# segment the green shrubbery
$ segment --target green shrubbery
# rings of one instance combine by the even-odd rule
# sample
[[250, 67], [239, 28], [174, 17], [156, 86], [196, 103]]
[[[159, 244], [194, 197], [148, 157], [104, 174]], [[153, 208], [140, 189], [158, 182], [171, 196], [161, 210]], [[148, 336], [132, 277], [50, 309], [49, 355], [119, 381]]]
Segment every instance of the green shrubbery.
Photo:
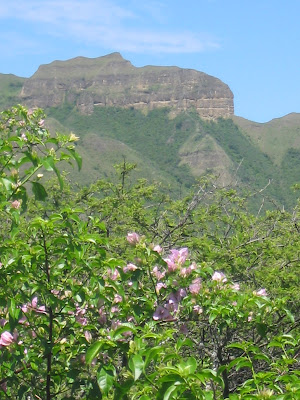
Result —
[[[100, 180], [90, 187], [73, 192], [60, 175], [61, 163], [74, 161], [81, 165], [81, 160], [74, 150], [75, 135], [51, 137], [43, 125], [43, 115], [40, 110], [29, 111], [22, 107], [16, 107], [2, 114], [0, 152], [1, 184], [0, 322], [0, 397], [20, 399], [163, 399], [300, 399], [299, 368], [300, 333], [299, 328], [299, 211], [296, 207], [292, 213], [273, 211], [261, 216], [253, 216], [247, 211], [245, 199], [238, 197], [234, 190], [218, 190], [206, 178], [197, 183], [188, 197], [172, 201], [156, 186], [141, 180], [131, 186], [127, 186], [127, 176], [134, 166], [123, 163], [116, 167], [121, 180], [116, 184]], [[43, 170], [56, 173], [57, 182], [43, 182]]]

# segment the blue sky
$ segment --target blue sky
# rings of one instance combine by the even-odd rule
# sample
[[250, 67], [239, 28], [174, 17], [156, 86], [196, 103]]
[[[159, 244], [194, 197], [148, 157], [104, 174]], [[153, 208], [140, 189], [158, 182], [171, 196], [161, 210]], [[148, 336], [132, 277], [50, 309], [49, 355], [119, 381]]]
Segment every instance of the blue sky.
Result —
[[26, 2], [18, 0], [2, 1], [0, 5], [0, 72], [29, 77], [35, 72], [40, 64], [46, 64], [56, 60], [64, 60], [78, 56], [97, 57], [118, 51], [135, 66], [154, 65], [175, 65], [180, 67], [196, 69], [217, 77], [229, 85], [234, 94], [235, 114], [257, 122], [265, 122], [292, 112], [300, 112], [300, 0], [177, 0], [27, 0]]

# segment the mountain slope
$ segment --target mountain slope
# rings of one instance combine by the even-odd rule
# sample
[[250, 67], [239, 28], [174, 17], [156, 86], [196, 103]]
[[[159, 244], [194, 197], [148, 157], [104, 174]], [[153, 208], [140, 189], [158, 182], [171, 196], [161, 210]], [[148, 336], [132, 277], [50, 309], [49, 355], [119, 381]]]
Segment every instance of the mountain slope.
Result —
[[[102, 177], [113, 178], [113, 165], [125, 160], [137, 164], [138, 168], [133, 177], [144, 177], [150, 180], [162, 181], [174, 193], [180, 193], [193, 184], [204, 174], [211, 173], [217, 175], [216, 182], [220, 185], [231, 185], [253, 192], [258, 191], [267, 186], [262, 195], [281, 206], [289, 207], [295, 204], [297, 195], [289, 188], [300, 180], [300, 114], [290, 114], [261, 125], [233, 115], [233, 95], [228, 86], [216, 78], [198, 71], [173, 67], [135, 67], [118, 53], [92, 59], [80, 57], [71, 60], [54, 62], [43, 66], [29, 79], [0, 74], [0, 110], [16, 103], [26, 103], [28, 107], [41, 106], [46, 108], [48, 126], [52, 131], [73, 132], [81, 138], [76, 147], [83, 158], [83, 171], [79, 174], [67, 168], [71, 175], [83, 185]], [[252, 200], [258, 204], [259, 200]]]
[[285, 155], [289, 149], [300, 149], [300, 113], [292, 113], [280, 118], [274, 119], [266, 123], [256, 123], [240, 117], [233, 116], [232, 119], [239, 127], [243, 133], [247, 136], [265, 153], [273, 160], [276, 165], [280, 166]]
[[18, 77], [12, 74], [0, 74], [0, 110], [2, 110], [20, 102], [20, 96], [21, 90], [27, 78]]

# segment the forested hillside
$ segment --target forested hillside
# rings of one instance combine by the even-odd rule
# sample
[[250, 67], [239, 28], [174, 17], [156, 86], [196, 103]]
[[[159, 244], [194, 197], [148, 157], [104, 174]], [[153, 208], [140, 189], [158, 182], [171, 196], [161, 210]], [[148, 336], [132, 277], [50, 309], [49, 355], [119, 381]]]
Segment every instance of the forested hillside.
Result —
[[[219, 184], [235, 186], [239, 189], [254, 192], [259, 191], [267, 186], [263, 193], [270, 208], [273, 201], [279, 206], [291, 207], [298, 196], [291, 188], [297, 181], [298, 164], [296, 155], [291, 159], [287, 154], [279, 165], [272, 160], [270, 156], [263, 152], [251, 137], [245, 135], [238, 126], [230, 119], [219, 119], [215, 121], [204, 121], [195, 112], [183, 113], [174, 118], [169, 118], [170, 109], [153, 110], [146, 115], [140, 111], [106, 107], [96, 109], [92, 115], [83, 115], [74, 108], [66, 106], [62, 108], [53, 108], [48, 110], [48, 115], [54, 118], [70, 130], [76, 133], [86, 143], [89, 137], [100, 138], [105, 141], [113, 139], [123, 143], [141, 157], [143, 164], [153, 163], [166, 176], [176, 178], [170, 181], [177, 192], [179, 187], [190, 187], [199, 177], [209, 173], [219, 178], [226, 175], [226, 180], [216, 179]], [[102, 158], [97, 159], [97, 154], [91, 150], [91, 154], [86, 161], [88, 170], [92, 169], [92, 163], [99, 163], [98, 171], [101, 177], [101, 159], [103, 171], [108, 161]], [[219, 148], [229, 161], [225, 164], [219, 161], [220, 153]], [[250, 201], [252, 205], [261, 202], [261, 197]], [[128, 161], [135, 161], [127, 152]], [[186, 161], [189, 155], [193, 157], [191, 161]], [[152, 178], [158, 177], [154, 172]], [[86, 175], [94, 176], [90, 172]], [[218, 150], [213, 144], [218, 145]], [[142, 169], [142, 165], [137, 166]]]

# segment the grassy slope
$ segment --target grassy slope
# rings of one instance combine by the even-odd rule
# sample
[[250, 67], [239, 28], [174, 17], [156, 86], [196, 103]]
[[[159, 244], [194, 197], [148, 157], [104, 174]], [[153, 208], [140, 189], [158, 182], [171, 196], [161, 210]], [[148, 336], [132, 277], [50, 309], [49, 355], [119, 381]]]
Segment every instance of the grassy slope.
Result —
[[274, 119], [267, 123], [261, 124], [246, 120], [240, 117], [233, 117], [233, 121], [238, 125], [243, 133], [248, 137], [265, 153], [273, 160], [276, 165], [280, 166], [288, 150], [292, 148], [300, 150], [300, 113], [292, 113], [280, 118]]
[[278, 195], [283, 194], [287, 201], [283, 203], [288, 207], [295, 203], [298, 196], [291, 188], [295, 183], [300, 183], [300, 113], [292, 113], [280, 118], [274, 119], [267, 123], [261, 124], [255, 123], [239, 117], [233, 117], [234, 122], [238, 125], [242, 133], [258, 147], [269, 156], [279, 171], [277, 174], [279, 178], [276, 182], [281, 181], [281, 185], [277, 190]]
[[12, 74], [0, 74], [0, 110], [3, 110], [15, 104], [19, 103], [18, 96], [22, 88], [24, 82], [26, 78], [18, 77]]

